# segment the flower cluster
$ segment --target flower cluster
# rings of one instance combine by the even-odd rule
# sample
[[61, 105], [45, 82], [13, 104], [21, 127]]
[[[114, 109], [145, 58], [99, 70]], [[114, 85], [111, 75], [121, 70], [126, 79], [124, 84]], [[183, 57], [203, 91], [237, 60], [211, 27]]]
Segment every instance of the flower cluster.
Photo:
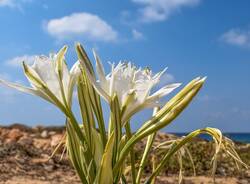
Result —
[[155, 107], [160, 106], [159, 101], [160, 99], [171, 92], [176, 88], [180, 86], [180, 83], [170, 84], [163, 87], [157, 91], [152, 94], [150, 94], [154, 86], [160, 82], [161, 76], [165, 73], [166, 69], [160, 72], [153, 75], [152, 71], [148, 68], [143, 69], [141, 68], [137, 68], [130, 62], [119, 62], [117, 65], [111, 64], [111, 72], [106, 75], [102, 64], [98, 55], [94, 52], [96, 63], [96, 69], [98, 80], [96, 78], [83, 61], [81, 62], [82, 66], [86, 69], [88, 76], [96, 90], [109, 104], [111, 100], [115, 93], [117, 96], [119, 101], [120, 107], [124, 112], [123, 117], [123, 121], [128, 119], [137, 112], [145, 108], [151, 108]]
[[[162, 97], [167, 95], [180, 86], [180, 83], [169, 84], [155, 91], [155, 88], [166, 71], [166, 68], [160, 72], [155, 74], [148, 68], [142, 69], [135, 66], [130, 62], [119, 62], [116, 66], [112, 63], [110, 73], [106, 75], [99, 56], [94, 52], [94, 56], [96, 61], [96, 66], [95, 70], [82, 46], [77, 43], [76, 48], [78, 59], [69, 71], [65, 60], [65, 56], [68, 46], [64, 46], [57, 54], [53, 54], [49, 56], [37, 56], [32, 66], [27, 65], [23, 62], [24, 73], [30, 83], [31, 87], [27, 87], [0, 79], [0, 84], [16, 89], [23, 92], [38, 96], [58, 107], [64, 113], [66, 120], [66, 129], [65, 144], [69, 158], [78, 174], [80, 179], [83, 184], [96, 184], [127, 183], [126, 174], [129, 167], [132, 184], [137, 184], [141, 183], [141, 177], [145, 166], [157, 132], [171, 123], [190, 103], [202, 87], [206, 78], [197, 77], [190, 82], [172, 98], [164, 104], [160, 103]], [[213, 137], [216, 147], [215, 154], [212, 160], [213, 166], [213, 173], [215, 172], [217, 156], [222, 149], [238, 163], [248, 167], [241, 160], [235, 151], [233, 145], [228, 139], [224, 139], [221, 133], [217, 128], [207, 128], [197, 130], [180, 139], [161, 144], [168, 146], [159, 163], [152, 163], [154, 168], [146, 183], [155, 183], [155, 179], [162, 169], [172, 156], [176, 154], [178, 155], [192, 139], [202, 133], [205, 133]], [[131, 122], [132, 116], [146, 108], [155, 108], [152, 116], [136, 131], [132, 133]], [[147, 142], [139, 164], [135, 160], [134, 145], [147, 136]], [[73, 92], [76, 87], [79, 107], [81, 113], [82, 121], [78, 122], [71, 107]], [[101, 97], [107, 102], [110, 108], [110, 115], [109, 122], [105, 124], [102, 107]], [[108, 123], [108, 131], [106, 129]]]

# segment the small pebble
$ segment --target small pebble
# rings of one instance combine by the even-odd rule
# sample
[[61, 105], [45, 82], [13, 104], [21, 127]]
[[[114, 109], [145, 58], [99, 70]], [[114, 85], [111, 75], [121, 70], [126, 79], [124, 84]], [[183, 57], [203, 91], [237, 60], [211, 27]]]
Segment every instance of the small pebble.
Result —
[[48, 131], [47, 130], [43, 130], [41, 134], [41, 137], [44, 138], [48, 138]]

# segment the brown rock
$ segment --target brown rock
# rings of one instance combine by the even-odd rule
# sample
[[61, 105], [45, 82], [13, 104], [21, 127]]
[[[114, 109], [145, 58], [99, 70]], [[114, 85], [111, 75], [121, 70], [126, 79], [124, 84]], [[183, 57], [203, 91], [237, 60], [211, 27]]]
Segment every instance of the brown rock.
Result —
[[36, 148], [43, 149], [47, 149], [51, 146], [50, 145], [48, 141], [48, 139], [34, 139], [33, 145], [34, 144]]
[[51, 136], [56, 134], [56, 131], [49, 131], [48, 135], [49, 134]]
[[32, 145], [33, 141], [33, 139], [29, 137], [25, 136], [21, 137], [18, 141], [18, 143], [20, 143], [22, 145]]
[[41, 134], [41, 137], [44, 138], [48, 138], [48, 131], [47, 130], [43, 130]]
[[44, 169], [49, 172], [52, 172], [54, 169], [54, 165], [44, 165]]
[[52, 136], [51, 139], [51, 144], [50, 142], [51, 147], [53, 147], [57, 146], [60, 142], [62, 140], [63, 136], [62, 134], [56, 134]]
[[7, 137], [7, 139], [10, 139], [10, 141], [17, 141], [21, 136], [22, 138], [23, 134], [19, 129], [14, 129], [16, 128], [12, 129], [11, 129], [8, 134]]
[[44, 163], [48, 162], [48, 158], [33, 158], [32, 157], [31, 162], [37, 164]]

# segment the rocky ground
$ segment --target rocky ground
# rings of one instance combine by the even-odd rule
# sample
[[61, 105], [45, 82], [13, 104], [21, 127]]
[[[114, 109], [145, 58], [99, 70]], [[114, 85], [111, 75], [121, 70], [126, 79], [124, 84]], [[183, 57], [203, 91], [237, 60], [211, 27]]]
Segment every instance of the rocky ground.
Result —
[[[56, 146], [63, 137], [64, 127], [37, 127], [31, 128], [21, 125], [13, 125], [8, 127], [0, 127], [0, 183], [13, 184], [53, 184], [80, 183], [77, 176], [68, 161], [66, 156], [61, 158], [61, 153], [56, 154], [53, 158], [49, 159], [50, 156]], [[188, 146], [190, 151], [193, 156], [194, 162], [196, 167], [197, 177], [192, 177], [192, 166], [185, 157], [184, 160], [184, 173], [185, 178], [183, 183], [194, 184], [199, 184], [214, 183], [210, 176], [210, 162], [213, 151], [213, 144], [198, 139]], [[216, 183], [227, 184], [245, 184], [250, 183], [250, 171], [243, 169], [239, 171], [235, 168], [233, 162], [222, 154], [219, 159], [217, 172], [216, 173]], [[172, 159], [170, 163], [165, 168], [158, 179], [157, 183], [178, 183], [178, 165], [176, 160]], [[237, 150], [244, 161], [250, 166], [250, 144], [237, 144]], [[157, 142], [162, 142], [174, 136], [161, 133], [157, 137]], [[143, 141], [136, 146], [136, 154], [138, 161], [140, 158], [140, 153], [146, 141]], [[150, 173], [151, 169], [151, 164], [148, 164], [145, 170], [146, 173]]]

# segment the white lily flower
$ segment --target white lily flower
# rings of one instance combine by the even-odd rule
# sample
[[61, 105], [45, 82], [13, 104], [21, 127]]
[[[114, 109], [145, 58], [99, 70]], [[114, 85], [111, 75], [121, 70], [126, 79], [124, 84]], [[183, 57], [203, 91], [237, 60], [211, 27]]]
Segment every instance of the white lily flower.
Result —
[[[57, 54], [51, 55], [50, 57], [44, 56], [36, 56], [35, 60], [32, 66], [29, 66], [23, 63], [25, 75], [31, 84], [32, 87], [27, 87], [17, 84], [5, 81], [0, 78], [0, 84], [19, 90], [19, 91], [27, 93], [38, 96], [44, 99], [57, 106], [64, 106], [70, 107], [71, 105], [73, 89], [76, 82], [77, 77], [80, 73], [79, 62], [78, 60], [74, 65], [69, 72], [64, 59], [64, 55], [66, 51], [66, 46]], [[63, 50], [63, 53], [60, 52]]]
[[96, 78], [91, 72], [84, 61], [80, 61], [84, 68], [97, 92], [110, 104], [111, 98], [115, 93], [118, 97], [121, 108], [123, 111], [123, 121], [127, 120], [134, 114], [144, 108], [149, 108], [159, 106], [159, 100], [164, 96], [170, 93], [176, 88], [180, 86], [180, 83], [171, 84], [165, 86], [156, 92], [152, 94], [150, 93], [155, 85], [159, 83], [161, 75], [162, 76], [166, 70], [166, 69], [154, 75], [152, 73], [150, 69], [145, 69], [137, 68], [129, 62], [125, 63], [119, 62], [117, 66], [111, 63], [111, 72], [107, 75], [106, 75], [102, 64], [99, 58], [94, 51], [94, 55], [96, 60], [96, 70], [98, 77], [98, 81]]

